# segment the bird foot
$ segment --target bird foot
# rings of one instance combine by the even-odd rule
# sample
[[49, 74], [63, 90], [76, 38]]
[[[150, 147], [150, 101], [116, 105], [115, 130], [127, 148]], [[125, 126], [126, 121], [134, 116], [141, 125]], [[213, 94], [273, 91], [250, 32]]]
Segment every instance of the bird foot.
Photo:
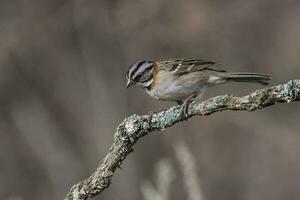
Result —
[[183, 102], [181, 105], [182, 105], [182, 113], [181, 111], [182, 115], [182, 117], [184, 120], [188, 120], [187, 119], [189, 115], [188, 110], [189, 106], [193, 101], [193, 97], [194, 99], [196, 95], [194, 94], [192, 95], [184, 101]]
[[187, 120], [187, 119], [189, 115], [188, 111], [189, 105], [192, 101], [186, 101], [182, 104], [182, 108], [180, 109], [182, 109], [181, 114], [183, 119], [186, 120]]

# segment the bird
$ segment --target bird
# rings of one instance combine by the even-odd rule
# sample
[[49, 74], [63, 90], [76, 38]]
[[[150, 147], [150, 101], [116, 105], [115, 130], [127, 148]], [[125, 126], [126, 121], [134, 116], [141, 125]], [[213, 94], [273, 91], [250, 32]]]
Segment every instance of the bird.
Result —
[[142, 60], [135, 63], [130, 66], [126, 74], [127, 80], [126, 88], [128, 88], [134, 85], [139, 85], [152, 97], [159, 100], [176, 102], [181, 105], [183, 104], [186, 106], [193, 101], [201, 101], [206, 89], [216, 85], [232, 82], [252, 82], [259, 83], [263, 85], [268, 85], [271, 79], [268, 75], [260, 73], [240, 72], [228, 72], [224, 69], [224, 65], [216, 62], [197, 59], [185, 59], [182, 58], [178, 59], [169, 59], [156, 61], [146, 60]]

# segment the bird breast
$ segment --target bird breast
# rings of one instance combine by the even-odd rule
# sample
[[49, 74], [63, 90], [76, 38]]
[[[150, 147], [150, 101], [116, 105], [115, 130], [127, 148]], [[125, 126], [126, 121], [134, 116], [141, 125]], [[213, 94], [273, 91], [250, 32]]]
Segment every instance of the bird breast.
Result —
[[186, 75], [178, 77], [167, 71], [161, 70], [154, 76], [154, 80], [153, 82], [155, 83], [151, 89], [146, 91], [148, 94], [153, 97], [160, 100], [171, 101], [178, 101], [187, 99], [189, 96], [195, 93], [201, 93], [201, 91], [207, 87], [203, 84], [202, 84], [197, 74], [199, 73], [191, 73], [190, 75]]

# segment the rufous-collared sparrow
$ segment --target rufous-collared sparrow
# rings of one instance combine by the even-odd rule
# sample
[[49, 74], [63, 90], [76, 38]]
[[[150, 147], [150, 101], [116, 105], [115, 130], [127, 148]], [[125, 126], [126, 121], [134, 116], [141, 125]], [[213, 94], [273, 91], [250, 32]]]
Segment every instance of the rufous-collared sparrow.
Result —
[[135, 64], [131, 65], [127, 73], [127, 88], [136, 84], [144, 88], [149, 95], [157, 99], [167, 101], [174, 101], [180, 104], [193, 100], [201, 99], [204, 93], [207, 88], [216, 85], [234, 81], [235, 82], [256, 82], [265, 85], [267, 85], [270, 79], [268, 75], [257, 73], [240, 72], [234, 73], [227, 72], [223, 69], [223, 65], [214, 62], [196, 59], [167, 59], [169, 60], [153, 61], [147, 61], [147, 60], [136, 62]]

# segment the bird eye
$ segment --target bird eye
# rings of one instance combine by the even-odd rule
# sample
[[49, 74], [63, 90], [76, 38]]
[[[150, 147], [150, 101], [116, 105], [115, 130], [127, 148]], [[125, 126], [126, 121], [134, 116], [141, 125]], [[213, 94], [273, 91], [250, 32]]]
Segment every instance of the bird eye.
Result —
[[139, 77], [137, 77], [138, 79], [137, 80], [141, 83], [149, 81], [153, 77], [151, 71], [149, 70], [145, 72]]

